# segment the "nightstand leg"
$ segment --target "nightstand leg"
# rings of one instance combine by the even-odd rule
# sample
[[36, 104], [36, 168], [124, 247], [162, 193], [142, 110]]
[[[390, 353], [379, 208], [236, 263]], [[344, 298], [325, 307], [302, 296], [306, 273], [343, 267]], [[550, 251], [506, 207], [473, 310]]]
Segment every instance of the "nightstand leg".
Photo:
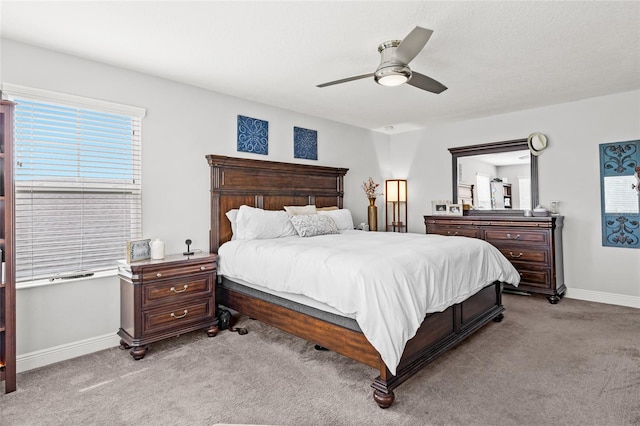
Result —
[[207, 330], [207, 333], [208, 337], [212, 337], [216, 336], [219, 330], [219, 329], [216, 325], [212, 326]]

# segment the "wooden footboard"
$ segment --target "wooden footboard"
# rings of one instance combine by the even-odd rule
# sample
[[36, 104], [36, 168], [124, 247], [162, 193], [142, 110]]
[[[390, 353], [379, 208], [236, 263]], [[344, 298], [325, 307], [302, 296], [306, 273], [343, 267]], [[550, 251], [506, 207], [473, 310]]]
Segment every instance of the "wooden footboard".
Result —
[[391, 374], [378, 353], [361, 332], [355, 331], [276, 304], [223, 287], [217, 287], [217, 303], [329, 349], [379, 370], [381, 374], [371, 383], [374, 390], [374, 400], [382, 409], [391, 406], [395, 398], [394, 389], [422, 368], [491, 320], [498, 321], [502, 319], [504, 309], [501, 302], [501, 284], [497, 282], [486, 287], [468, 299], [441, 312], [427, 315], [416, 335], [407, 343], [395, 376]]

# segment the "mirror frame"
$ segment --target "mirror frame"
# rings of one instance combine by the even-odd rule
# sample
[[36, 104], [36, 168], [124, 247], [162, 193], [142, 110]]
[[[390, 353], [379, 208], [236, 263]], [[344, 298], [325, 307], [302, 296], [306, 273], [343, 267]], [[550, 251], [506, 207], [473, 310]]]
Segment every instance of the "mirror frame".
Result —
[[[458, 158], [467, 156], [487, 154], [525, 150], [529, 151], [528, 140], [525, 139], [512, 140], [460, 147], [449, 148], [452, 158], [452, 200], [458, 200], [458, 181]], [[539, 204], [538, 183], [538, 157], [530, 154], [530, 165], [531, 201], [532, 209]], [[524, 210], [512, 209], [497, 210], [468, 210], [468, 215], [519, 215], [523, 214]]]

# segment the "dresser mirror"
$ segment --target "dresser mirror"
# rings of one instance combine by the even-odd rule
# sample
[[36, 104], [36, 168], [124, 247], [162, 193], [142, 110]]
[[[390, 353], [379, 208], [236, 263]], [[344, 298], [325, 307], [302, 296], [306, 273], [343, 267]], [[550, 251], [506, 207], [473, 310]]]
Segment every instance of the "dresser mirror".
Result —
[[527, 138], [517, 140], [505, 141], [454, 148], [449, 149], [452, 156], [452, 180], [453, 184], [452, 201], [457, 204], [465, 204], [471, 207], [465, 214], [474, 215], [499, 214], [504, 215], [522, 215], [525, 209], [532, 209], [538, 205], [538, 178], [537, 163], [538, 157], [530, 154]]

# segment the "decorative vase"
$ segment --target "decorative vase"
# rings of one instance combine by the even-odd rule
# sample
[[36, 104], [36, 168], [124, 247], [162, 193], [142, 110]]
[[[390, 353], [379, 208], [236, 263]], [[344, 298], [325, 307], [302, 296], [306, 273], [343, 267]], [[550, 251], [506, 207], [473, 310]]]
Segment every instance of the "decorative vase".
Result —
[[372, 231], [377, 231], [377, 207], [375, 204], [376, 199], [374, 198], [369, 198], [370, 205], [368, 207], [368, 218], [369, 230]]

